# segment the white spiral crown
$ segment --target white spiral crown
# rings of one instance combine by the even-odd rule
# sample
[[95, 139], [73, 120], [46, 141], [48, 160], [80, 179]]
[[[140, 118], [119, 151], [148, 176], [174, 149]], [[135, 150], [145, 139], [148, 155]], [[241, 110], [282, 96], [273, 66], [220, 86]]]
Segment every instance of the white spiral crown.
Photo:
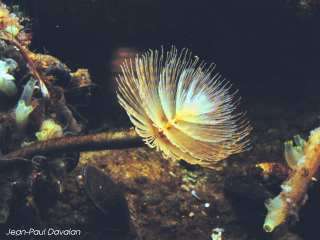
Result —
[[230, 93], [231, 84], [224, 80], [219, 73], [213, 73], [215, 64], [208, 65], [200, 61], [198, 57], [192, 57], [192, 53], [185, 48], [180, 52], [173, 46], [169, 52], [150, 50], [141, 55], [137, 55], [134, 60], [126, 60], [122, 65], [122, 73], [117, 80], [118, 84], [118, 98], [121, 105], [126, 111], [137, 132], [144, 140], [147, 145], [163, 152], [164, 157], [175, 160], [182, 159], [192, 164], [199, 164], [210, 168], [218, 161], [224, 159], [230, 155], [244, 151], [249, 145], [248, 135], [252, 129], [242, 113], [236, 110], [239, 102], [236, 96], [236, 92]]

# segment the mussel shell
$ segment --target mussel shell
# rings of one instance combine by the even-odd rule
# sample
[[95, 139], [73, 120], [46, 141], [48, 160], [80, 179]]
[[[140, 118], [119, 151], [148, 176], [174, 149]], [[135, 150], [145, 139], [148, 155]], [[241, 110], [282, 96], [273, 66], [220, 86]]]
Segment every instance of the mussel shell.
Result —
[[129, 230], [129, 221], [130, 223], [129, 211], [126, 200], [123, 193], [118, 185], [113, 182], [111, 178], [102, 171], [91, 165], [85, 167], [83, 172], [84, 178], [84, 188], [87, 194], [92, 201], [95, 205], [105, 216], [107, 221], [111, 219], [114, 227], [123, 230]]

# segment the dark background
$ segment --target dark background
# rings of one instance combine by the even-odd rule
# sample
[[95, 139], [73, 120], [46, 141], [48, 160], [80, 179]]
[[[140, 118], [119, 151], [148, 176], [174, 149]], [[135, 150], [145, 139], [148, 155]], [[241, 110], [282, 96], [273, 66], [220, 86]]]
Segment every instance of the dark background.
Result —
[[[34, 34], [32, 49], [41, 53], [46, 52], [59, 58], [73, 69], [80, 67], [88, 68], [94, 81], [99, 85], [88, 108], [83, 111], [92, 127], [105, 125], [110, 126], [130, 124], [123, 110], [117, 105], [112, 77], [111, 62], [114, 50], [121, 47], [128, 47], [143, 50], [150, 48], [158, 48], [162, 45], [169, 47], [174, 44], [179, 48], [187, 47], [206, 62], [215, 62], [219, 71], [239, 89], [246, 109], [250, 103], [257, 103], [271, 102], [276, 105], [284, 103], [290, 104], [292, 108], [299, 106], [301, 111], [304, 107], [312, 108], [316, 106], [308, 104], [307, 99], [311, 97], [318, 100], [320, 89], [320, 3], [316, 0], [173, 0], [66, 0], [6, 0], [7, 4], [18, 4], [27, 16], [31, 16], [31, 28]], [[308, 217], [302, 215], [302, 221], [296, 226], [307, 229], [302, 230], [311, 240], [317, 230], [314, 207], [319, 205], [318, 199], [314, 198], [313, 202], [308, 205]], [[259, 109], [259, 114], [267, 117], [272, 110], [269, 103], [267, 109]], [[269, 121], [266, 128], [272, 128], [272, 119], [266, 117]]]
[[[163, 45], [168, 47], [173, 44], [180, 48], [186, 47], [208, 62], [215, 62], [219, 71], [238, 88], [243, 99], [253, 99], [257, 101], [268, 99], [276, 101], [289, 101], [293, 103], [304, 101], [305, 97], [319, 94], [320, 66], [320, 13], [317, 1], [263, 0], [232, 0], [197, 0], [171, 1], [153, 0], [21, 0], [5, 2], [19, 4], [27, 15], [31, 16], [34, 35], [32, 48], [39, 52], [46, 51], [59, 58], [73, 68], [78, 67], [88, 67], [94, 80], [100, 87], [93, 100], [96, 111], [96, 120], [106, 114], [111, 117], [119, 110], [115, 103], [115, 91], [112, 87], [110, 61], [113, 51], [119, 47], [132, 47], [142, 50], [150, 48], [158, 48]], [[101, 111], [102, 104], [109, 109]]]

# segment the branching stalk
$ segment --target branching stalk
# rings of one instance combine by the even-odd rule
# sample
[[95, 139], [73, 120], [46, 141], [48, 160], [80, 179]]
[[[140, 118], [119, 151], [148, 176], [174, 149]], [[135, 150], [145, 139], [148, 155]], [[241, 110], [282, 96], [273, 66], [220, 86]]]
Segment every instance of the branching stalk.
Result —
[[320, 128], [311, 131], [308, 141], [304, 141], [301, 137], [297, 136], [294, 137], [294, 145], [292, 141], [285, 142], [285, 157], [288, 164], [292, 171], [288, 178], [281, 186], [282, 190], [278, 196], [268, 201], [267, 206], [268, 212], [263, 227], [266, 232], [272, 232], [278, 226], [288, 220], [289, 217], [297, 217], [299, 210], [307, 200], [307, 191], [310, 185], [313, 181], [319, 170], [320, 164]]

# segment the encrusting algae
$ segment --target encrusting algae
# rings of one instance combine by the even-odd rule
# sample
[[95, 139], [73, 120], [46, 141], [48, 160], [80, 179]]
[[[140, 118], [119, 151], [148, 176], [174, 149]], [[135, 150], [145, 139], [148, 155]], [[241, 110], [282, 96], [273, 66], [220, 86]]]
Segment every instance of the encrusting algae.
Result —
[[185, 49], [180, 52], [173, 46], [169, 52], [150, 50], [142, 55], [137, 55], [134, 60], [127, 60], [122, 66], [122, 74], [118, 79], [118, 100], [129, 116], [137, 132], [149, 147], [158, 149], [163, 153], [165, 158], [176, 160], [183, 159], [190, 163], [208, 167], [213, 167], [215, 163], [233, 154], [241, 152], [247, 149], [249, 145], [248, 137], [251, 128], [242, 113], [236, 113], [238, 102], [234, 93], [230, 93], [231, 85], [223, 80], [220, 74], [212, 72], [216, 65], [212, 64], [208, 66], [197, 57], [192, 57], [191, 53]]
[[281, 185], [282, 191], [278, 196], [270, 200], [267, 204], [268, 213], [263, 226], [265, 231], [271, 232], [278, 226], [286, 221], [291, 216], [297, 216], [299, 208], [304, 204], [307, 199], [307, 192], [308, 188], [320, 166], [320, 128], [311, 131], [308, 141], [303, 140], [300, 136], [294, 136], [294, 146], [292, 141], [285, 142], [285, 158], [289, 167], [290, 167], [292, 171], [286, 181]]

